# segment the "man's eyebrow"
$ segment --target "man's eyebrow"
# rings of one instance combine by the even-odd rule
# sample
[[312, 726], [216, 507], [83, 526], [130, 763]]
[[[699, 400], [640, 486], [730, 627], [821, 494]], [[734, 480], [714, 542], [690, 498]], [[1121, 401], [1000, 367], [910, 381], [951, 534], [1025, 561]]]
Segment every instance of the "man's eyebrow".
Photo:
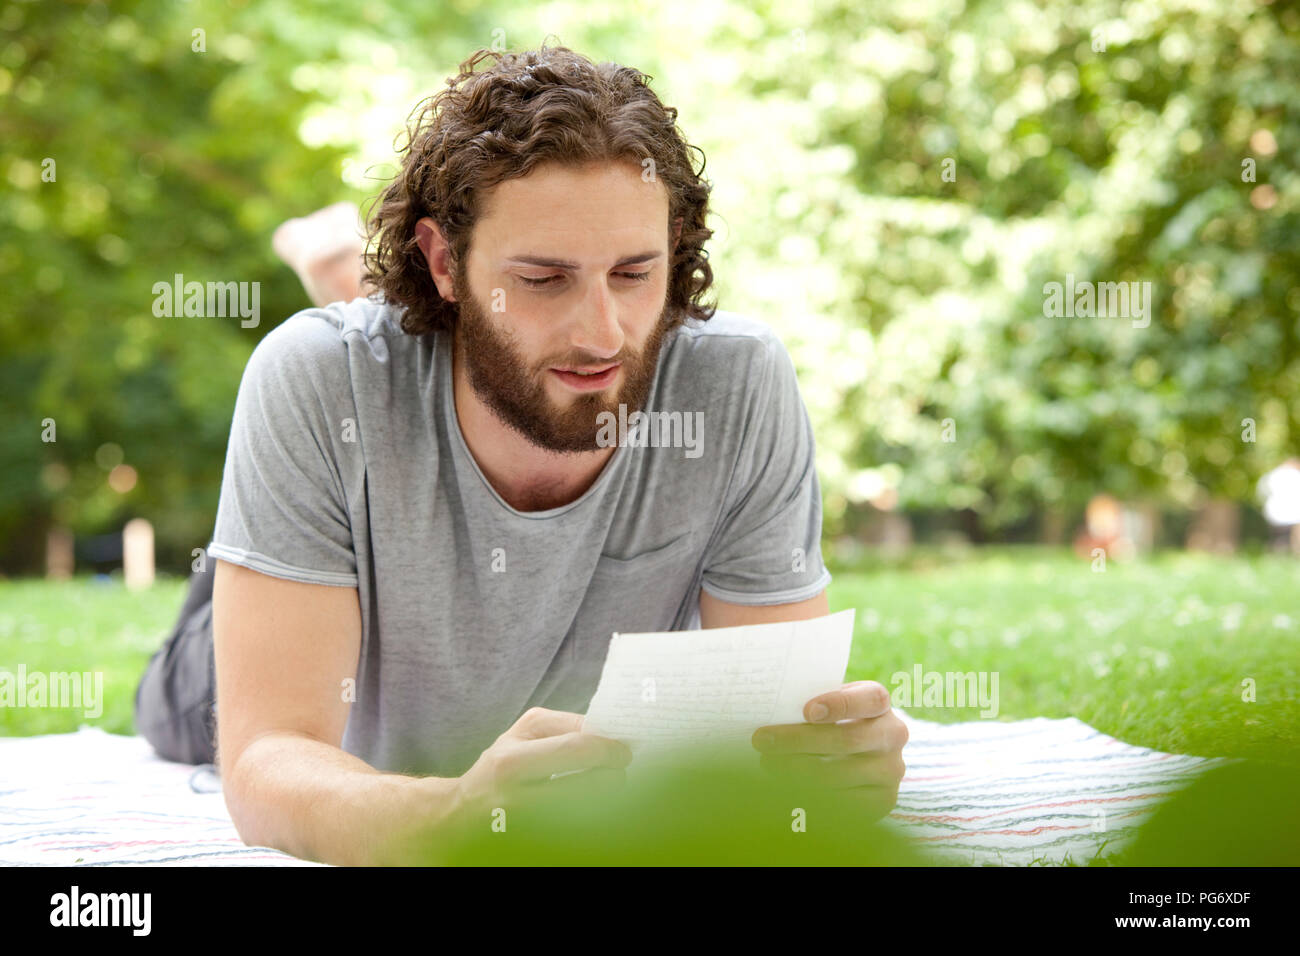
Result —
[[[508, 263], [513, 263], [569, 270], [576, 270], [580, 268], [579, 264], [570, 261], [534, 255], [521, 255], [509, 257], [504, 261]], [[663, 252], [651, 250], [626, 257], [615, 263], [615, 267], [637, 264], [653, 260], [662, 257]]]

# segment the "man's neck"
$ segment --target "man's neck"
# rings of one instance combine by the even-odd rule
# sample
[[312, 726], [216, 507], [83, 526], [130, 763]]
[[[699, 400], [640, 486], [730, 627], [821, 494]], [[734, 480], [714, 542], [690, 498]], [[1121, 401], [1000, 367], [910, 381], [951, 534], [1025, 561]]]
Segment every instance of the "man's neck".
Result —
[[542, 511], [560, 507], [578, 499], [592, 486], [615, 451], [615, 447], [580, 453], [558, 453], [542, 449], [505, 424], [476, 395], [453, 346], [452, 363], [454, 409], [464, 440], [480, 470], [502, 499], [518, 511]]

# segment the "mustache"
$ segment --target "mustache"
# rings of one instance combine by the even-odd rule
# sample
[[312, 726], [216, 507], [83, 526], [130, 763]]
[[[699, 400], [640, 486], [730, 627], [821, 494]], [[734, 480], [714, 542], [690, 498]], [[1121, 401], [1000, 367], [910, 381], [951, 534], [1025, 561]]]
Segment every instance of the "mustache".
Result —
[[560, 361], [547, 362], [540, 368], [543, 371], [553, 368], [580, 368], [603, 367], [616, 364], [633, 364], [639, 355], [621, 353], [611, 358], [605, 359], [590, 357], [573, 357]]
[[643, 355], [644, 351], [634, 351], [625, 347], [617, 354], [609, 358], [580, 354], [571, 354], [557, 360], [548, 360], [538, 368], [543, 371], [551, 368], [602, 367], [614, 364], [635, 364]]
[[652, 330], [647, 340], [639, 350], [634, 350], [625, 346], [620, 352], [609, 358], [579, 354], [570, 354], [561, 359], [548, 361], [539, 366], [538, 371], [545, 371], [552, 368], [602, 367], [617, 363], [633, 368], [644, 359], [651, 346], [656, 346], [662, 339], [668, 327], [662, 315]]

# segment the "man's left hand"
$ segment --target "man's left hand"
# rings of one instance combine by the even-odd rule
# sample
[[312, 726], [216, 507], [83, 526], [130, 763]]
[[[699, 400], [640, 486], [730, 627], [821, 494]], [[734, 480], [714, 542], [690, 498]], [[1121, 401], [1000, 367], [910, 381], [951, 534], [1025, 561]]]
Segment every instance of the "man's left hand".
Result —
[[886, 687], [874, 681], [857, 681], [810, 699], [804, 707], [805, 724], [770, 725], [759, 728], [752, 737], [753, 746], [761, 753], [760, 766], [784, 777], [802, 776], [835, 790], [850, 790], [862, 796], [873, 817], [885, 816], [896, 804], [899, 785], [906, 769], [901, 753], [908, 739], [908, 728], [892, 710]]

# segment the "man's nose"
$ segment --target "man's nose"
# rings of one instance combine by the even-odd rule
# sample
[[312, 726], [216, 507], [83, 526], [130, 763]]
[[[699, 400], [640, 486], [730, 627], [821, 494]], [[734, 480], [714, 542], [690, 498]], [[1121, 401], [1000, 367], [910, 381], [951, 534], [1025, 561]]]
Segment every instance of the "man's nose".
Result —
[[572, 336], [571, 343], [575, 349], [584, 351], [607, 361], [621, 350], [626, 337], [619, 322], [619, 311], [618, 306], [605, 283], [599, 281], [579, 306], [581, 313]]

